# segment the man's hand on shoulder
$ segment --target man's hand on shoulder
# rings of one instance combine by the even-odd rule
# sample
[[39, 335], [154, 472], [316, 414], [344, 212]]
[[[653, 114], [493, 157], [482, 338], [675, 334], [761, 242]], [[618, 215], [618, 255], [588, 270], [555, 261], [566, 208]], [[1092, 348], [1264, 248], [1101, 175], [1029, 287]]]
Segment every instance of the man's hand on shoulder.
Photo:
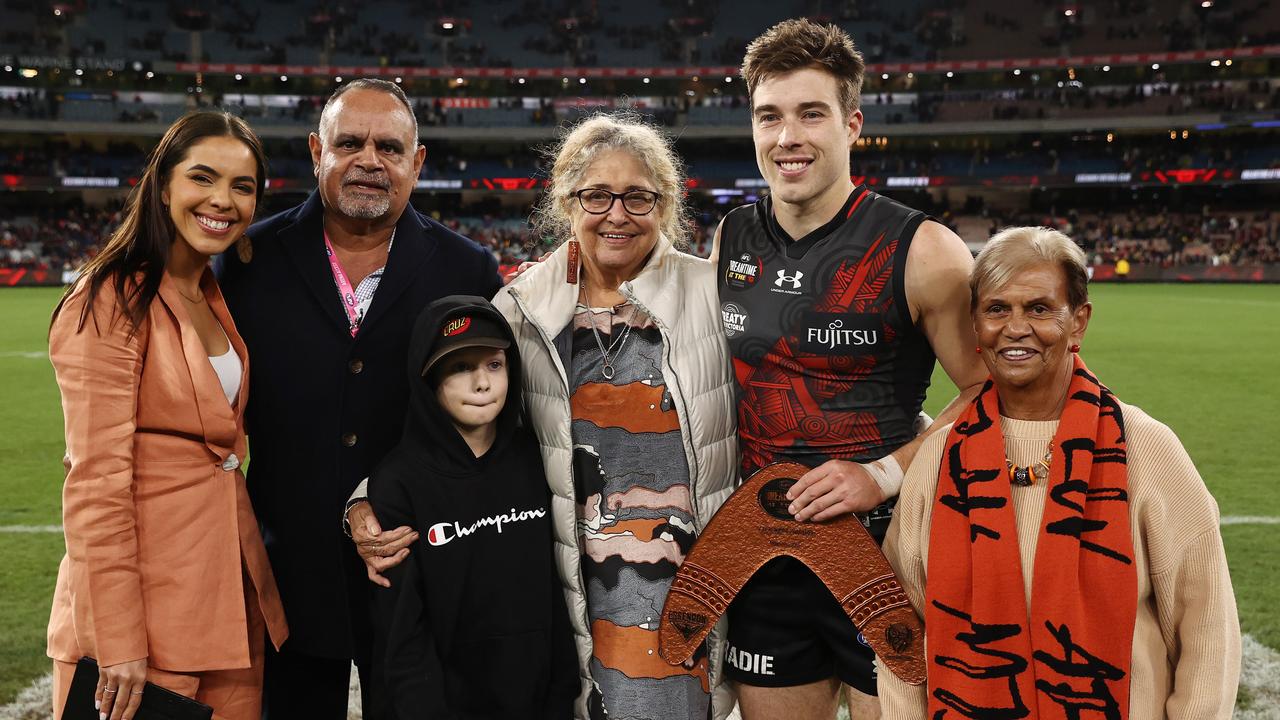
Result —
[[830, 460], [806, 473], [788, 491], [787, 496], [792, 502], [788, 509], [798, 521], [824, 521], [845, 514], [868, 511], [885, 501], [885, 497], [879, 485], [864, 466], [850, 461]]
[[383, 587], [390, 587], [390, 582], [382, 573], [404, 561], [410, 555], [409, 547], [419, 539], [419, 533], [409, 526], [402, 526], [390, 531], [383, 531], [368, 501], [362, 501], [352, 505], [347, 515], [350, 526], [352, 539], [356, 545], [357, 552], [365, 563], [369, 580]]
[[528, 270], [547, 260], [551, 256], [552, 252], [547, 252], [536, 259], [522, 262], [512, 269], [502, 277], [503, 285], [508, 285]]

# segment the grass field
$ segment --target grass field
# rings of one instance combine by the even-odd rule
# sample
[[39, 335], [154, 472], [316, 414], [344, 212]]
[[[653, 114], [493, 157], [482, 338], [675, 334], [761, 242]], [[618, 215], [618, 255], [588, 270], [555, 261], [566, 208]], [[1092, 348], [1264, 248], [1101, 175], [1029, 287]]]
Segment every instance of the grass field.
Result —
[[[1280, 286], [1168, 285], [1101, 285], [1093, 289], [1095, 312], [1082, 352], [1091, 369], [1123, 399], [1173, 427], [1187, 448], [1226, 516], [1280, 516], [1280, 447], [1276, 409], [1280, 389]], [[60, 524], [62, 433], [59, 398], [45, 351], [48, 316], [60, 293], [55, 289], [1, 289], [0, 294], [0, 428], [0, 458], [5, 458], [0, 477], [0, 561], [0, 704], [12, 700], [16, 692], [49, 668], [44, 653], [44, 638], [56, 568], [64, 547], [59, 533], [12, 531], [14, 527]], [[1241, 524], [1223, 527], [1243, 628], [1271, 648], [1280, 647], [1280, 525]], [[939, 373], [927, 407], [935, 413], [954, 393], [954, 387]]]

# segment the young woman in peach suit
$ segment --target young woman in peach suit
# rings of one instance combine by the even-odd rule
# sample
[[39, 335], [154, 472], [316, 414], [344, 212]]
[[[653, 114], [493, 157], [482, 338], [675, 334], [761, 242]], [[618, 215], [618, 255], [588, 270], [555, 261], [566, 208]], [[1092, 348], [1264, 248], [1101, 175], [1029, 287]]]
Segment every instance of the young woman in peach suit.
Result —
[[[265, 159], [259, 140], [242, 120], [223, 113], [201, 112], [182, 117], [163, 135], [130, 197], [122, 224], [54, 310], [49, 342], [65, 417], [66, 459], [63, 512], [67, 551], [60, 566], [48, 633], [48, 653], [54, 662], [54, 715], [59, 718], [78, 659], [93, 656], [100, 667], [95, 700], [104, 719], [133, 720], [147, 680], [213, 706], [216, 717], [239, 720], [259, 717], [264, 631], [277, 646], [287, 638], [287, 625], [239, 465], [247, 450], [242, 415], [247, 399], [248, 357], [208, 265], [210, 257], [234, 245], [252, 220], [266, 183]], [[246, 240], [237, 249], [251, 252]]]

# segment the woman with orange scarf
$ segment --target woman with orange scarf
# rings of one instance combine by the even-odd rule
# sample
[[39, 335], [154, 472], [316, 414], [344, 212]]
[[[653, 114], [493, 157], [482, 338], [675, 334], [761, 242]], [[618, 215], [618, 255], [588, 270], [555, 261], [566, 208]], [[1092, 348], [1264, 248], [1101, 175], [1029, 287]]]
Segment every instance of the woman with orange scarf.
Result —
[[951, 430], [937, 433], [926, 442], [908, 472], [884, 549], [926, 626], [927, 684], [913, 688], [886, 671], [878, 675], [883, 718], [1084, 719], [1230, 718], [1233, 710], [1240, 665], [1240, 632], [1214, 501], [1172, 430], [1120, 400], [1090, 372], [1078, 354], [1091, 316], [1084, 254], [1067, 236], [1046, 228], [1012, 228], [993, 237], [979, 255], [971, 278], [972, 316], [981, 354], [992, 376]]

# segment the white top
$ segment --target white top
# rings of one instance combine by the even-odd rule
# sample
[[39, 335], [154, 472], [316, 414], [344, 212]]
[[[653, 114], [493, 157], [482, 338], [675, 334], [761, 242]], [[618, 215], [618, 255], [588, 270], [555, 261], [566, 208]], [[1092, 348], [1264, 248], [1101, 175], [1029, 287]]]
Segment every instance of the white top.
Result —
[[221, 356], [209, 356], [209, 360], [218, 376], [228, 403], [233, 406], [241, 384], [242, 362], [228, 340], [229, 350]]

